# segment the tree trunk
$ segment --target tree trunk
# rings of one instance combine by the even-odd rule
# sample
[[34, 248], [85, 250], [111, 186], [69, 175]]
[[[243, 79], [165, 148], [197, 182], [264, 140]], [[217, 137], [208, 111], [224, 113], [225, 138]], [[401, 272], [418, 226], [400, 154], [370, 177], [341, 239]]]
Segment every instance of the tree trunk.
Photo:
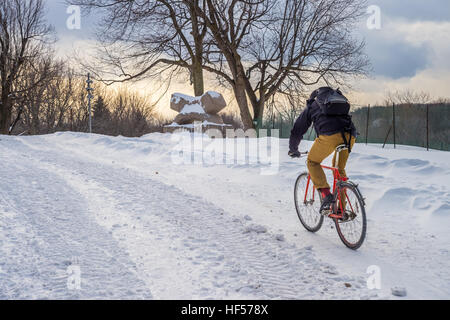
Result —
[[192, 70], [191, 70], [195, 96], [200, 96], [204, 94], [204, 89], [203, 66], [203, 47], [204, 35], [201, 30], [201, 26], [197, 15], [196, 10], [199, 6], [199, 0], [194, 1], [190, 7], [190, 11], [192, 26], [192, 34], [194, 41], [194, 46], [195, 52], [191, 53], [192, 63]]
[[39, 107], [33, 106], [35, 107], [31, 107], [32, 113], [30, 133], [32, 135], [36, 135], [40, 133], [40, 129], [39, 112]]
[[195, 96], [200, 96], [204, 94], [204, 86], [203, 69], [202, 62], [201, 58], [197, 58], [193, 61], [192, 70], [192, 79], [194, 88], [194, 92]]
[[236, 84], [233, 89], [234, 89], [235, 96], [240, 112], [241, 120], [244, 126], [245, 131], [246, 130], [254, 128], [254, 126], [251, 115], [249, 111], [249, 108], [243, 80], [238, 78], [236, 81]]
[[256, 129], [261, 129], [263, 125], [263, 117], [264, 113], [265, 101], [264, 97], [258, 100], [257, 103], [253, 104], [254, 118], [254, 123], [256, 123]]
[[2, 98], [0, 105], [0, 134], [8, 134], [9, 132], [9, 127], [11, 123], [12, 109], [10, 98], [6, 95], [5, 94]]
[[235, 52], [231, 54], [231, 56], [227, 57], [228, 63], [232, 70], [234, 71], [233, 74], [235, 84], [233, 88], [238, 106], [240, 110], [241, 120], [244, 126], [244, 130], [253, 129], [255, 128], [251, 115], [247, 97], [246, 88], [245, 77], [246, 77], [244, 69], [241, 64], [241, 59], [238, 53]]

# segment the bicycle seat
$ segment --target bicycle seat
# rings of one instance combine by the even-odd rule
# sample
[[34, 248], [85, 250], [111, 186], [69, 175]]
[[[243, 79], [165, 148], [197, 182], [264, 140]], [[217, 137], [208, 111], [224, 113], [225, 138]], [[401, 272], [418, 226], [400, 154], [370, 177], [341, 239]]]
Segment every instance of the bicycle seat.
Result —
[[348, 149], [347, 145], [343, 144], [340, 145], [336, 147], [336, 152], [339, 153], [342, 151], [347, 150], [348, 150]]

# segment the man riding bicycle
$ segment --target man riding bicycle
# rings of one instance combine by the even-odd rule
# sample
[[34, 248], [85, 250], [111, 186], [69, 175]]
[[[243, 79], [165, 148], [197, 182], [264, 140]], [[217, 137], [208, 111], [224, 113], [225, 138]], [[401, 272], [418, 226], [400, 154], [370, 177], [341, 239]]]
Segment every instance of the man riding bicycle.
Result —
[[342, 151], [339, 157], [338, 166], [339, 173], [342, 177], [346, 177], [345, 167], [350, 153], [356, 139], [357, 133], [354, 125], [349, 114], [350, 109], [350, 105], [339, 89], [335, 90], [329, 87], [323, 87], [313, 92], [309, 100], [307, 100], [307, 107], [297, 120], [291, 132], [289, 144], [289, 156], [295, 158], [299, 158], [301, 154], [298, 149], [301, 141], [311, 125], [313, 123], [317, 137], [311, 149], [308, 154], [307, 165], [310, 175], [315, 187], [321, 192], [323, 200], [320, 210], [323, 213], [331, 210], [334, 198], [330, 191], [330, 187], [327, 181], [325, 173], [321, 166], [322, 161], [332, 154], [339, 145], [345, 144], [348, 148]]

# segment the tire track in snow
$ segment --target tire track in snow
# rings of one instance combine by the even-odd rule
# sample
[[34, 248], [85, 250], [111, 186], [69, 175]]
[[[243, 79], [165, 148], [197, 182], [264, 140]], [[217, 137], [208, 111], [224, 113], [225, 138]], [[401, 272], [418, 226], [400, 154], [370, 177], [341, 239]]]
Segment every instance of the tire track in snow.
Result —
[[[98, 299], [151, 298], [151, 294], [135, 274], [134, 267], [126, 253], [118, 247], [117, 242], [87, 214], [83, 199], [62, 180], [46, 169], [35, 165], [35, 161], [28, 152], [18, 152], [17, 148], [5, 150], [2, 144], [0, 158], [3, 165], [0, 168], [0, 212], [0, 268], [0, 299]], [[68, 277], [67, 269], [72, 264], [80, 265], [81, 272], [81, 290], [69, 290], [67, 285]]]
[[[127, 249], [137, 266], [139, 276], [150, 286], [156, 298], [288, 298], [296, 299], [309, 298], [355, 298], [371, 296], [364, 288], [366, 280], [340, 276], [334, 267], [317, 261], [312, 251], [307, 248], [299, 249], [289, 243], [277, 241], [274, 236], [266, 232], [258, 233], [258, 228], [248, 228], [250, 223], [234, 217], [200, 198], [188, 195], [177, 189], [152, 180], [144, 174], [122, 168], [116, 165], [106, 166], [98, 162], [69, 157], [66, 151], [44, 147], [28, 145], [44, 167], [57, 173], [62, 177], [85, 198], [91, 208], [90, 212], [97, 210], [97, 221], [103, 217], [116, 239]], [[344, 282], [350, 283], [353, 287], [345, 288]], [[106, 201], [107, 207], [101, 208]]]

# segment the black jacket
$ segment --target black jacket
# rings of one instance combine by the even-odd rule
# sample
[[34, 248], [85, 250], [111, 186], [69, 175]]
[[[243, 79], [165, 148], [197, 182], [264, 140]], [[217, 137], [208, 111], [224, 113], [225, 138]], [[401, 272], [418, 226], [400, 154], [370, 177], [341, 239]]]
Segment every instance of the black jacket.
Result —
[[328, 116], [323, 114], [318, 104], [315, 100], [314, 102], [309, 102], [307, 107], [296, 121], [293, 129], [292, 129], [289, 143], [289, 147], [291, 152], [297, 151], [300, 143], [304, 135], [308, 130], [313, 122], [317, 136], [322, 135], [332, 135], [343, 131], [350, 132], [352, 136], [356, 137], [357, 133], [356, 129], [351, 119], [351, 116]]

